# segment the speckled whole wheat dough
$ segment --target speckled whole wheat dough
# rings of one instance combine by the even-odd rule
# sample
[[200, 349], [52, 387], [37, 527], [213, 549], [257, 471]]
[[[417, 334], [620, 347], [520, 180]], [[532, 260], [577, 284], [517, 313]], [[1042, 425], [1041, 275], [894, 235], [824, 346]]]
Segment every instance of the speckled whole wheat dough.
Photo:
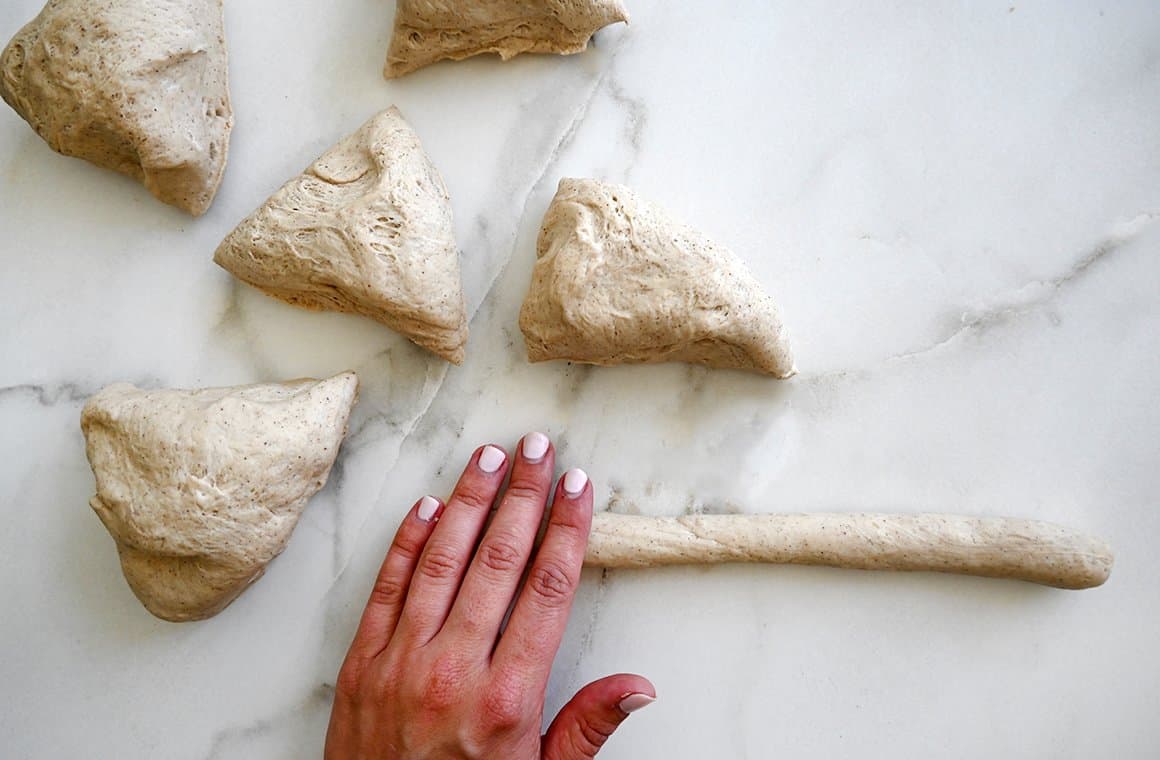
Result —
[[308, 499], [324, 486], [346, 432], [348, 417], [357, 395], [357, 375], [349, 372], [327, 379], [197, 390], [141, 390], [124, 383], [107, 386], [86, 403], [80, 420], [98, 492], [89, 502], [116, 542], [125, 578], [144, 606], [157, 617], [176, 622], [203, 619], [221, 611], [262, 574], [268, 563], [283, 550]]
[[712, 367], [748, 369], [785, 379], [796, 372], [787, 336], [775, 304], [736, 255], [622, 186], [586, 179], [563, 179], [544, 217], [539, 236], [532, 282], [518, 318], [531, 362], [558, 359], [602, 365], [683, 360]]
[[214, 255], [215, 262], [244, 281], [277, 298], [301, 307], [356, 313], [370, 317], [408, 337], [413, 342], [458, 365], [464, 360], [468, 329], [449, 195], [439, 174], [424, 151], [416, 134], [395, 106], [376, 115], [274, 194], [223, 241]]
[[653, 517], [600, 513], [594, 516], [585, 562], [594, 567], [650, 567], [659, 565], [740, 562], [816, 565], [867, 570], [926, 571], [1015, 579], [1066, 589], [1081, 589], [1099, 586], [1108, 579], [1113, 563], [1113, 553], [1104, 541], [1072, 529], [1041, 521], [996, 517], [975, 517], [940, 514], [888, 514], [840, 513], [736, 515], [692, 515], [680, 517]]
[[496, 53], [505, 61], [521, 53], [543, 53], [572, 54], [584, 51], [594, 32], [607, 25], [628, 21], [627, 11], [619, 0], [398, 0], [393, 32], [384, 73], [387, 78], [395, 78], [438, 61], [447, 59], [458, 60], [485, 53]]
[[209, 209], [225, 169], [233, 118], [228, 88], [222, 0], [50, 0], [38, 16], [16, 34], [0, 56], [0, 94], [53, 149], [129, 176], [143, 183], [156, 198], [197, 216]]

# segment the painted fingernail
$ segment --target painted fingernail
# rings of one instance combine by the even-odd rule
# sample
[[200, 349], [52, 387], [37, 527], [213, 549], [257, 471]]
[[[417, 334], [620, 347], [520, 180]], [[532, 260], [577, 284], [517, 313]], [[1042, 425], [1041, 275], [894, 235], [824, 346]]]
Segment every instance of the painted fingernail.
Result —
[[588, 477], [582, 469], [577, 468], [573, 468], [566, 473], [563, 480], [563, 486], [566, 494], [573, 497], [580, 495], [583, 491], [588, 482]]
[[480, 469], [487, 473], [494, 473], [502, 466], [506, 458], [505, 453], [500, 449], [494, 446], [489, 445], [484, 447], [478, 459], [478, 465]]
[[437, 513], [441, 505], [439, 501], [433, 497], [429, 496], [424, 496], [419, 503], [417, 511], [417, 515], [419, 519], [425, 522], [429, 522], [433, 520]]
[[618, 704], [618, 709], [626, 714], [630, 714], [643, 708], [655, 702], [655, 697], [642, 693], [633, 693], [623, 698]]
[[522, 455], [527, 461], [535, 463], [541, 461], [547, 453], [549, 445], [549, 440], [547, 436], [538, 432], [531, 432], [524, 437], [522, 447]]

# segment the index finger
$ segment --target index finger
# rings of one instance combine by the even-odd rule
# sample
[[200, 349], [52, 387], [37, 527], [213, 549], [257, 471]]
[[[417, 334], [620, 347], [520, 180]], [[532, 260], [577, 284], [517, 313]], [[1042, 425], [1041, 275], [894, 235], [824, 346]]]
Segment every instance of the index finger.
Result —
[[592, 519], [593, 490], [587, 476], [582, 470], [572, 469], [560, 479], [543, 541], [516, 602], [507, 627], [500, 639], [493, 656], [493, 667], [519, 674], [532, 685], [546, 684], [551, 665], [562, 640], [579, 580]]

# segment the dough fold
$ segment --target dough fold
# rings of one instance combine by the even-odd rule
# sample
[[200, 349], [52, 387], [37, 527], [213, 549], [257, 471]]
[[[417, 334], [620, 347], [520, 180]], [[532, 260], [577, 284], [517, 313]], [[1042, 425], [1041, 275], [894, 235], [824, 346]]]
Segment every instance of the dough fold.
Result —
[[321, 381], [314, 380], [197, 390], [142, 390], [124, 383], [108, 386], [89, 399], [81, 415], [87, 455], [96, 479], [96, 494], [89, 503], [116, 542], [124, 575], [134, 593], [152, 614], [172, 622], [204, 619], [220, 612], [263, 573], [267, 564], [283, 550], [308, 499], [324, 486], [346, 432], [348, 417], [357, 395], [357, 376], [352, 371]]
[[783, 379], [796, 372], [786, 333], [775, 304], [736, 255], [622, 186], [586, 179], [563, 179], [542, 221], [532, 281], [518, 318], [531, 362], [559, 359], [602, 365], [671, 361], [682, 361], [715, 367], [753, 370]]
[[198, 216], [209, 208], [220, 184], [226, 163], [233, 118], [228, 88], [222, 0], [49, 0], [39, 15], [16, 34], [0, 56], [0, 95], [56, 152], [81, 158], [141, 181], [157, 199]]
[[310, 309], [326, 309], [365, 315], [399, 332], [417, 344], [458, 365], [464, 358], [468, 329], [449, 195], [439, 174], [424, 151], [416, 134], [395, 106], [376, 115], [280, 189], [224, 239], [214, 255], [215, 262], [244, 281], [281, 300]]
[[505, 61], [521, 53], [543, 53], [572, 54], [584, 51], [594, 32], [607, 25], [629, 21], [627, 12], [620, 0], [398, 0], [393, 32], [384, 73], [387, 78], [395, 78], [443, 59], [459, 60], [485, 53], [496, 53]]

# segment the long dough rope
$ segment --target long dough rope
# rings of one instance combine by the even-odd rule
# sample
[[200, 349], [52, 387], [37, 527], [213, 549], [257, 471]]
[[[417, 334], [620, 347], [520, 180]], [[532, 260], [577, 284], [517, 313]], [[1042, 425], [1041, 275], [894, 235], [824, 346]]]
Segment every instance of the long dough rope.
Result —
[[738, 562], [814, 565], [870, 570], [929, 571], [1017, 579], [1068, 590], [1096, 587], [1107, 581], [1114, 559], [1109, 545], [1095, 537], [1051, 523], [1013, 518], [983, 518], [936, 514], [882, 514], [838, 513], [649, 517], [599, 513], [594, 518], [585, 561], [588, 565], [615, 568]]

